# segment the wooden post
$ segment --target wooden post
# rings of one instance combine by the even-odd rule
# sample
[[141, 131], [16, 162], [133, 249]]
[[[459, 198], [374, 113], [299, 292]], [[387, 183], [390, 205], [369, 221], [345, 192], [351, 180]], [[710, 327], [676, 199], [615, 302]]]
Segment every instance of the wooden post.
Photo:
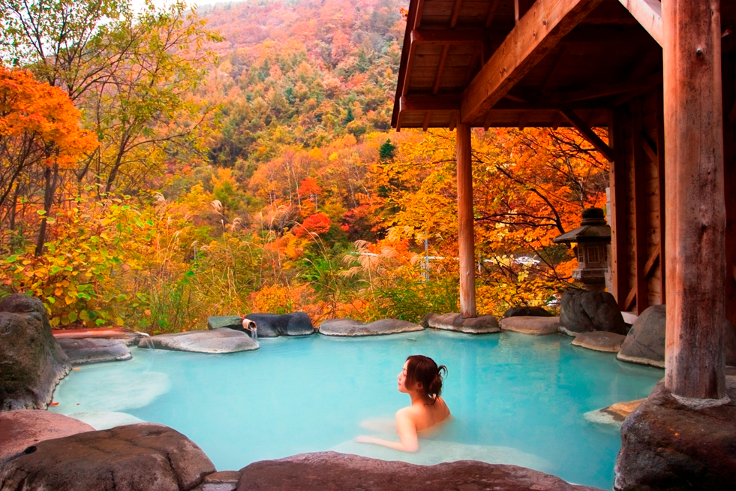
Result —
[[722, 399], [725, 395], [724, 358], [722, 346], [725, 316], [724, 294], [725, 268], [725, 217], [723, 151], [723, 120], [721, 74], [720, 0], [679, 0], [662, 2], [663, 44], [666, 183], [666, 238], [667, 312], [665, 385], [677, 396], [698, 399]]
[[460, 285], [460, 302], [461, 316], [466, 317], [476, 317], [474, 251], [474, 224], [471, 153], [471, 129], [468, 124], [461, 123], [457, 125], [456, 143], [458, 196], [458, 230]]

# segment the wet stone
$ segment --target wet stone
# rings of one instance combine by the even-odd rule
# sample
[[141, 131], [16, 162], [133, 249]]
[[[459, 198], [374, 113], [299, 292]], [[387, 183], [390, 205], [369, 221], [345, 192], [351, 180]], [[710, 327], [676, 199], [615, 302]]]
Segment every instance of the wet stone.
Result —
[[431, 313], [426, 315], [421, 324], [429, 328], [459, 332], [470, 334], [482, 334], [497, 333], [501, 331], [497, 319], [491, 315], [486, 315], [470, 318], [464, 318], [460, 313], [453, 313], [441, 314]]
[[580, 346], [587, 349], [604, 352], [610, 352], [615, 353], [619, 351], [623, 342], [626, 337], [618, 334], [602, 331], [592, 331], [594, 332], [580, 333], [572, 340], [572, 345], [576, 346]]
[[360, 336], [383, 335], [393, 334], [423, 330], [423, 326], [399, 319], [383, 319], [369, 323], [365, 323], [351, 319], [331, 319], [323, 322], [319, 327], [319, 333], [328, 336]]
[[133, 358], [124, 340], [95, 338], [78, 339], [68, 338], [59, 338], [58, 342], [73, 364], [84, 364], [115, 361], [125, 361]]
[[516, 316], [502, 319], [500, 323], [501, 330], [511, 331], [525, 334], [536, 335], [545, 335], [558, 333], [560, 324], [559, 317]]
[[[259, 349], [259, 344], [243, 332], [225, 328], [203, 331], [192, 331], [154, 336], [149, 339], [155, 348], [171, 350], [215, 354], [222, 354]], [[144, 348], [148, 347], [148, 339], [142, 339], [138, 347]]]

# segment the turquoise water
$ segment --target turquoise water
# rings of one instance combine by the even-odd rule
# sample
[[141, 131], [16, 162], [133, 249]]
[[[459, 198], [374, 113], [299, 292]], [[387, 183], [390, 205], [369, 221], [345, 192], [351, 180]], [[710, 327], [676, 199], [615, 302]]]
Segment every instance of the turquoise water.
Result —
[[[663, 375], [663, 370], [618, 362], [614, 356], [571, 346], [569, 337], [556, 335], [537, 337], [505, 332], [498, 335], [473, 336], [446, 332], [426, 331], [392, 336], [344, 339], [316, 335], [305, 338], [261, 339], [259, 351], [222, 355], [210, 355], [134, 348], [132, 361], [82, 366], [63, 381], [55, 395], [55, 411], [84, 419], [99, 429], [140, 420], [165, 424], [187, 435], [205, 451], [219, 470], [239, 469], [251, 462], [316, 451], [334, 450], [393, 460], [403, 460], [426, 464], [465, 459], [523, 465], [560, 476], [569, 482], [612, 489], [614, 463], [620, 444], [618, 428], [587, 421], [582, 414], [617, 402], [645, 397]], [[437, 433], [421, 440], [418, 454], [406, 454], [381, 447], [353, 442], [355, 435], [370, 434], [396, 438], [389, 425], [396, 410], [409, 404], [408, 396], [397, 391], [397, 376], [407, 355], [419, 353], [427, 355], [448, 367], [443, 395], [455, 418]]]

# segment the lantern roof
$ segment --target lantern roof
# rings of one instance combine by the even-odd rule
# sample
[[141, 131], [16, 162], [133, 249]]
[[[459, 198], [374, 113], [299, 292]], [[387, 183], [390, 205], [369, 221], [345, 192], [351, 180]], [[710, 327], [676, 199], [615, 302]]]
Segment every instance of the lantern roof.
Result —
[[552, 240], [556, 243], [587, 242], [610, 242], [611, 238], [611, 228], [606, 222], [603, 210], [600, 208], [588, 208], [582, 211], [582, 219], [581, 226], [573, 230], [559, 236]]

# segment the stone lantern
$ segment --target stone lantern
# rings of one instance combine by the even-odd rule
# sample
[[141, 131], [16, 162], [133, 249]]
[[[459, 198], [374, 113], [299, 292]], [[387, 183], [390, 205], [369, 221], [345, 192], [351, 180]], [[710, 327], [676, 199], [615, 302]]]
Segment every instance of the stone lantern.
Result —
[[609, 269], [608, 260], [608, 249], [611, 239], [611, 230], [604, 217], [604, 211], [600, 208], [583, 209], [581, 226], [554, 239], [554, 243], [578, 243], [576, 252], [579, 268], [573, 271], [573, 278], [585, 285], [586, 289], [596, 291], [604, 291], [606, 283], [606, 275]]

